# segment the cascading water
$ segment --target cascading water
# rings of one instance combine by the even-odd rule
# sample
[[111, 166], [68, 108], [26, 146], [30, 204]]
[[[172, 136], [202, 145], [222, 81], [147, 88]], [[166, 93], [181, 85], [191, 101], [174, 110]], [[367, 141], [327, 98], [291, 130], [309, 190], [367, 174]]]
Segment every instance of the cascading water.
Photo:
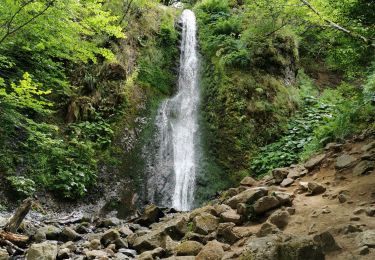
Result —
[[197, 154], [196, 149], [198, 125], [198, 110], [199, 98], [198, 77], [199, 63], [197, 50], [196, 27], [196, 23], [195, 14], [189, 10], [184, 10], [181, 17], [182, 27], [182, 36], [179, 77], [177, 94], [173, 97], [164, 101], [159, 108], [156, 120], [157, 133], [156, 144], [156, 153], [154, 156], [148, 180], [147, 191], [149, 200], [164, 206], [171, 206], [175, 209], [185, 211], [191, 208], [194, 198], [194, 192], [196, 169]]

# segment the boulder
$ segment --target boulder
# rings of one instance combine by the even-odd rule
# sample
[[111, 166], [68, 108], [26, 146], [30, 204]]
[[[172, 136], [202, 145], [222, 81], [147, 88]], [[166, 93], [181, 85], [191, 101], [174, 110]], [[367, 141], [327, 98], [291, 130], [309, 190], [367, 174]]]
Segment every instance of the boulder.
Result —
[[[263, 260], [267, 260], [282, 259], [278, 257], [278, 246], [283, 242], [283, 237], [279, 235], [269, 235], [264, 237], [260, 237], [248, 240], [244, 246], [244, 249], [239, 259]], [[283, 258], [290, 260], [293, 258]]]
[[101, 243], [99, 239], [94, 239], [90, 241], [89, 248], [92, 250], [99, 250], [101, 247]]
[[371, 149], [375, 148], [375, 140], [361, 147], [361, 150], [364, 152], [370, 151]]
[[130, 226], [125, 226], [121, 227], [118, 231], [120, 232], [121, 236], [126, 237], [134, 233], [129, 227]]
[[60, 234], [59, 239], [60, 240], [64, 242], [71, 241], [77, 241], [81, 239], [81, 235], [76, 232], [76, 231], [69, 227], [65, 227]]
[[353, 169], [353, 174], [358, 175], [356, 176], [364, 175], [368, 174], [370, 171], [374, 170], [375, 166], [375, 162], [374, 161], [370, 161], [364, 160], [357, 164]]
[[195, 259], [198, 260], [220, 260], [222, 259], [224, 255], [224, 251], [223, 247], [221, 243], [215, 240], [208, 242], [202, 249], [196, 257]]
[[314, 236], [313, 239], [314, 241], [320, 245], [324, 253], [328, 253], [342, 249], [337, 245], [337, 244], [334, 238], [330, 232], [326, 231], [326, 232], [321, 233]]
[[293, 185], [294, 179], [288, 177], [286, 178], [281, 182], [280, 186], [283, 187], [287, 187], [291, 185], [292, 183]]
[[75, 252], [77, 249], [77, 247], [73, 241], [69, 241], [65, 243], [60, 246], [60, 249], [63, 249], [68, 248], [71, 252]]
[[370, 248], [375, 248], [375, 230], [367, 230], [363, 232], [362, 232], [357, 235], [357, 241], [360, 246], [366, 246]]
[[135, 258], [137, 254], [138, 253], [134, 250], [130, 249], [119, 249], [118, 251], [123, 254], [129, 257]]
[[346, 154], [342, 154], [344, 155], [339, 156], [336, 160], [335, 168], [339, 170], [342, 169], [347, 168], [353, 165], [356, 160], [356, 158], [351, 155]]
[[258, 182], [256, 180], [249, 176], [245, 177], [240, 183], [240, 185], [248, 187], [252, 187], [257, 186]]
[[229, 200], [225, 203], [231, 207], [231, 208], [236, 209], [238, 204], [240, 203], [244, 203], [251, 204], [257, 200], [258, 199], [268, 194], [268, 190], [266, 188], [262, 187], [258, 188], [252, 188], [248, 189], [229, 199]]
[[236, 224], [240, 224], [242, 221], [241, 222], [241, 217], [235, 210], [231, 209], [229, 210], [224, 212], [220, 214], [220, 218], [221, 222], [232, 222]]
[[61, 247], [58, 252], [57, 259], [69, 259], [70, 257], [70, 252], [69, 248], [65, 248], [61, 249]]
[[249, 206], [247, 204], [243, 203], [239, 203], [238, 205], [237, 203], [237, 213], [244, 217], [245, 219], [249, 214]]
[[308, 171], [304, 166], [300, 165], [294, 165], [289, 168], [289, 172], [287, 176], [287, 178], [295, 180], [306, 175]]
[[255, 213], [260, 214], [261, 214], [268, 211], [268, 210], [273, 209], [281, 205], [280, 201], [275, 197], [273, 196], [266, 196], [259, 199], [255, 202], [253, 206]]
[[322, 247], [317, 243], [313, 241], [310, 237], [296, 237], [281, 244], [279, 248], [279, 255], [277, 259], [304, 260], [324, 260], [325, 258]]
[[340, 203], [345, 203], [347, 200], [347, 196], [346, 195], [341, 193], [341, 194], [338, 195], [338, 199]]
[[9, 259], [9, 255], [7, 251], [8, 250], [2, 249], [0, 247], [0, 260], [7, 260]]
[[190, 213], [190, 220], [193, 220], [195, 217], [204, 213], [208, 213], [212, 215], [217, 216], [217, 213], [214, 207], [210, 205], [206, 206], [203, 207], [199, 208], [198, 208], [194, 210]]
[[208, 213], [202, 213], [194, 218], [193, 221], [193, 228], [194, 232], [201, 234], [206, 235], [214, 231], [215, 231], [219, 224], [219, 219], [216, 217]]
[[287, 176], [289, 173], [289, 168], [277, 168], [273, 170], [272, 171], [272, 175], [276, 184], [280, 184]]
[[100, 241], [105, 247], [112, 243], [115, 243], [116, 240], [120, 239], [120, 232], [115, 229], [110, 229], [107, 231], [101, 236]]
[[232, 208], [225, 204], [216, 204], [213, 206], [216, 212], [217, 216], [220, 216], [220, 214], [224, 213], [224, 212], [232, 210]]
[[281, 229], [285, 228], [288, 224], [290, 215], [289, 214], [287, 211], [282, 210], [278, 210], [271, 214], [271, 215], [268, 219], [269, 222], [273, 224], [280, 229]]
[[234, 231], [235, 224], [231, 222], [226, 222], [228, 223], [220, 223], [218, 228], [217, 231], [217, 236], [220, 241], [223, 242], [232, 244], [239, 240], [240, 238]]
[[108, 256], [108, 255], [105, 251], [99, 250], [92, 250], [90, 251], [86, 251], [85, 254], [86, 255], [86, 259], [90, 260], [97, 259], [104, 260], [105, 258], [105, 260], [109, 259]]
[[272, 195], [279, 201], [281, 205], [291, 205], [294, 197], [294, 195], [288, 193], [282, 192], [280, 192], [277, 191], [272, 193]]
[[267, 222], [263, 224], [262, 225], [259, 230], [256, 234], [257, 237], [264, 237], [273, 234], [277, 234], [281, 232], [279, 228], [277, 228], [274, 224]]
[[324, 193], [326, 190], [326, 188], [320, 184], [319, 184], [315, 182], [308, 182], [308, 190], [310, 195], [318, 195]]
[[115, 217], [110, 217], [112, 218], [106, 218], [99, 221], [97, 226], [99, 227], [110, 228], [112, 227], [121, 225], [121, 220]]
[[128, 248], [128, 242], [125, 240], [121, 238], [119, 238], [115, 240], [114, 243], [116, 249], [127, 248]]
[[29, 260], [55, 260], [57, 256], [58, 252], [58, 248], [56, 243], [47, 242], [43, 242], [43, 243], [32, 244], [28, 250], [27, 251], [26, 259]]
[[196, 241], [185, 241], [175, 247], [174, 251], [175, 251], [177, 256], [195, 256], [200, 252], [204, 245]]
[[47, 239], [50, 240], [58, 240], [59, 237], [61, 232], [61, 229], [52, 225], [47, 225], [49, 226], [44, 226], [38, 229], [35, 234], [34, 236], [34, 240], [37, 242], [42, 242], [42, 241]]
[[164, 217], [165, 215], [163, 211], [158, 207], [155, 205], [151, 204], [145, 207], [144, 214], [135, 222], [143, 226], [149, 226], [154, 223], [157, 222], [159, 222], [160, 218]]
[[326, 154], [322, 153], [324, 154], [320, 154], [313, 157], [308, 160], [304, 165], [305, 168], [309, 170], [311, 170], [320, 165], [322, 161], [326, 158]]
[[152, 249], [154, 250], [144, 252], [137, 257], [138, 260], [150, 260], [157, 259], [161, 257], [165, 254], [165, 252], [163, 248], [157, 247], [159, 248]]

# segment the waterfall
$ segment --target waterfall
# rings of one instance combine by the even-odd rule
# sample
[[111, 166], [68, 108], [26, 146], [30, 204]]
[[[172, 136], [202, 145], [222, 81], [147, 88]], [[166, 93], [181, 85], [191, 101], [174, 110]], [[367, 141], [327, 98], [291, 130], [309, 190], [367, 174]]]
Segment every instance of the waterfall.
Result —
[[194, 198], [197, 153], [196, 149], [198, 125], [198, 110], [199, 98], [198, 77], [199, 63], [197, 51], [196, 26], [195, 14], [189, 10], [184, 10], [181, 17], [182, 29], [182, 35], [179, 76], [177, 92], [175, 96], [164, 101], [160, 107], [156, 118], [157, 138], [156, 137], [157, 146], [147, 187], [148, 199], [161, 205], [176, 208], [174, 209], [185, 211], [191, 208]]

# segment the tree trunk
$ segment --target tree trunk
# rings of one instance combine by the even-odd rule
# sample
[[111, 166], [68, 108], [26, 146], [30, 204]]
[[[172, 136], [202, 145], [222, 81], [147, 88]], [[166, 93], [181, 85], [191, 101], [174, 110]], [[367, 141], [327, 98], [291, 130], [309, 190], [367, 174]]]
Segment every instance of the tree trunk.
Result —
[[17, 209], [13, 216], [10, 218], [9, 222], [5, 225], [4, 230], [4, 231], [14, 233], [16, 233], [19, 227], [23, 220], [31, 209], [33, 203], [33, 199], [31, 198], [27, 198], [29, 199], [25, 199], [22, 203]]

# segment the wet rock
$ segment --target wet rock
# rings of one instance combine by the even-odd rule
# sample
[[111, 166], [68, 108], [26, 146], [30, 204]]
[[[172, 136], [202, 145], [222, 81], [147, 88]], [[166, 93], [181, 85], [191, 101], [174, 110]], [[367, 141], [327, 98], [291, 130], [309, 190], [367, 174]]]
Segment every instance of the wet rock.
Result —
[[257, 237], [265, 237], [272, 234], [276, 234], [281, 232], [279, 228], [277, 228], [274, 224], [267, 222], [266, 222], [260, 227], [259, 231], [256, 234]]
[[361, 232], [361, 233], [357, 235], [357, 241], [360, 246], [367, 246], [371, 248], [375, 248], [375, 230], [366, 230], [368, 231]]
[[320, 184], [319, 184], [315, 182], [308, 182], [307, 187], [308, 185], [308, 190], [310, 195], [318, 195], [324, 193], [326, 190], [326, 188]]
[[255, 202], [253, 206], [255, 213], [260, 214], [261, 214], [271, 209], [273, 209], [281, 205], [279, 200], [276, 197], [272, 196], [266, 196], [259, 199]]
[[347, 200], [347, 196], [343, 194], [339, 194], [338, 197], [339, 202], [341, 203], [345, 203]]
[[32, 244], [28, 250], [27, 249], [27, 254], [26, 259], [29, 260], [55, 260], [57, 256], [58, 252], [58, 248], [56, 243], [47, 242], [43, 242], [43, 243]]
[[268, 220], [269, 222], [273, 224], [280, 229], [281, 229], [285, 228], [288, 224], [290, 215], [289, 214], [287, 211], [282, 210], [278, 210], [271, 214], [271, 215]]
[[140, 255], [139, 255], [137, 259], [140, 260], [152, 260], [157, 258], [157, 257], [159, 258], [163, 256], [165, 252], [163, 248], [157, 247], [159, 248], [152, 249], [154, 250], [144, 252]]
[[375, 216], [375, 207], [370, 207], [372, 208], [368, 208], [365, 210], [366, 214], [366, 215], [371, 217]]
[[206, 235], [214, 231], [215, 231], [219, 224], [219, 219], [216, 217], [208, 213], [203, 213], [203, 214], [196, 216], [193, 220], [193, 228], [194, 232], [201, 234]]
[[309, 170], [311, 170], [320, 165], [323, 160], [325, 159], [326, 155], [327, 154], [321, 154], [317, 155], [309, 159], [304, 165], [305, 168]]
[[344, 155], [339, 156], [336, 160], [335, 168], [339, 170], [342, 169], [347, 168], [353, 165], [356, 160], [356, 158], [352, 156], [347, 154], [342, 154]]
[[328, 253], [342, 249], [337, 245], [337, 244], [334, 238], [330, 232], [327, 231], [320, 234], [315, 235], [313, 238], [314, 241], [320, 245], [324, 253]]
[[87, 251], [85, 252], [86, 258], [87, 259], [91, 260], [95, 259], [99, 259], [103, 260], [105, 259], [109, 259], [107, 253], [101, 250], [90, 250], [92, 251]]
[[50, 225], [39, 228], [36, 232], [34, 239], [37, 242], [42, 242], [42, 241], [47, 239], [50, 240], [58, 240], [59, 237], [62, 230], [52, 225]]
[[293, 185], [294, 179], [290, 178], [286, 178], [281, 182], [280, 186], [283, 187], [287, 187], [291, 185], [292, 183]]
[[60, 240], [64, 242], [71, 241], [77, 241], [81, 239], [81, 235], [79, 234], [71, 228], [67, 227], [65, 227], [60, 234], [59, 239]]
[[8, 250], [2, 249], [0, 247], [0, 260], [7, 260], [9, 259], [9, 255], [7, 251]]
[[240, 185], [248, 187], [252, 187], [257, 186], [258, 182], [256, 180], [249, 176], [245, 177], [240, 183]]
[[200, 251], [203, 247], [204, 246], [200, 243], [195, 241], [187, 241], [183, 242], [176, 247], [175, 246], [175, 251], [177, 256], [196, 256]]
[[364, 160], [357, 164], [353, 169], [353, 174], [358, 175], [356, 176], [365, 175], [369, 173], [370, 173], [370, 171], [374, 170], [375, 166], [375, 162], [374, 161], [370, 161]]
[[241, 203], [246, 203], [250, 204], [257, 200], [258, 199], [268, 194], [268, 190], [262, 187], [260, 188], [252, 188], [248, 189], [229, 199], [226, 204], [230, 206], [231, 208], [236, 209], [238, 204]]
[[221, 243], [215, 240], [207, 243], [202, 249], [196, 257], [195, 259], [198, 260], [221, 260], [224, 255], [224, 250]]
[[241, 222], [241, 217], [235, 210], [231, 209], [229, 210], [224, 212], [220, 214], [220, 215], [221, 222], [232, 222], [236, 224], [240, 224], [242, 221]]
[[120, 233], [115, 229], [109, 229], [109, 230], [105, 232], [102, 236], [100, 240], [101, 244], [104, 244], [102, 245], [107, 246], [112, 243], [115, 243], [116, 240], [120, 239]]
[[149, 226], [154, 223], [157, 222], [159, 222], [160, 218], [164, 217], [165, 215], [163, 211], [158, 207], [155, 205], [152, 204], [145, 207], [144, 213], [141, 218], [140, 218], [135, 222], [143, 226]]
[[280, 184], [286, 177], [287, 179], [287, 175], [289, 174], [289, 169], [287, 168], [277, 168], [273, 170], [272, 171], [272, 175], [276, 184]]

